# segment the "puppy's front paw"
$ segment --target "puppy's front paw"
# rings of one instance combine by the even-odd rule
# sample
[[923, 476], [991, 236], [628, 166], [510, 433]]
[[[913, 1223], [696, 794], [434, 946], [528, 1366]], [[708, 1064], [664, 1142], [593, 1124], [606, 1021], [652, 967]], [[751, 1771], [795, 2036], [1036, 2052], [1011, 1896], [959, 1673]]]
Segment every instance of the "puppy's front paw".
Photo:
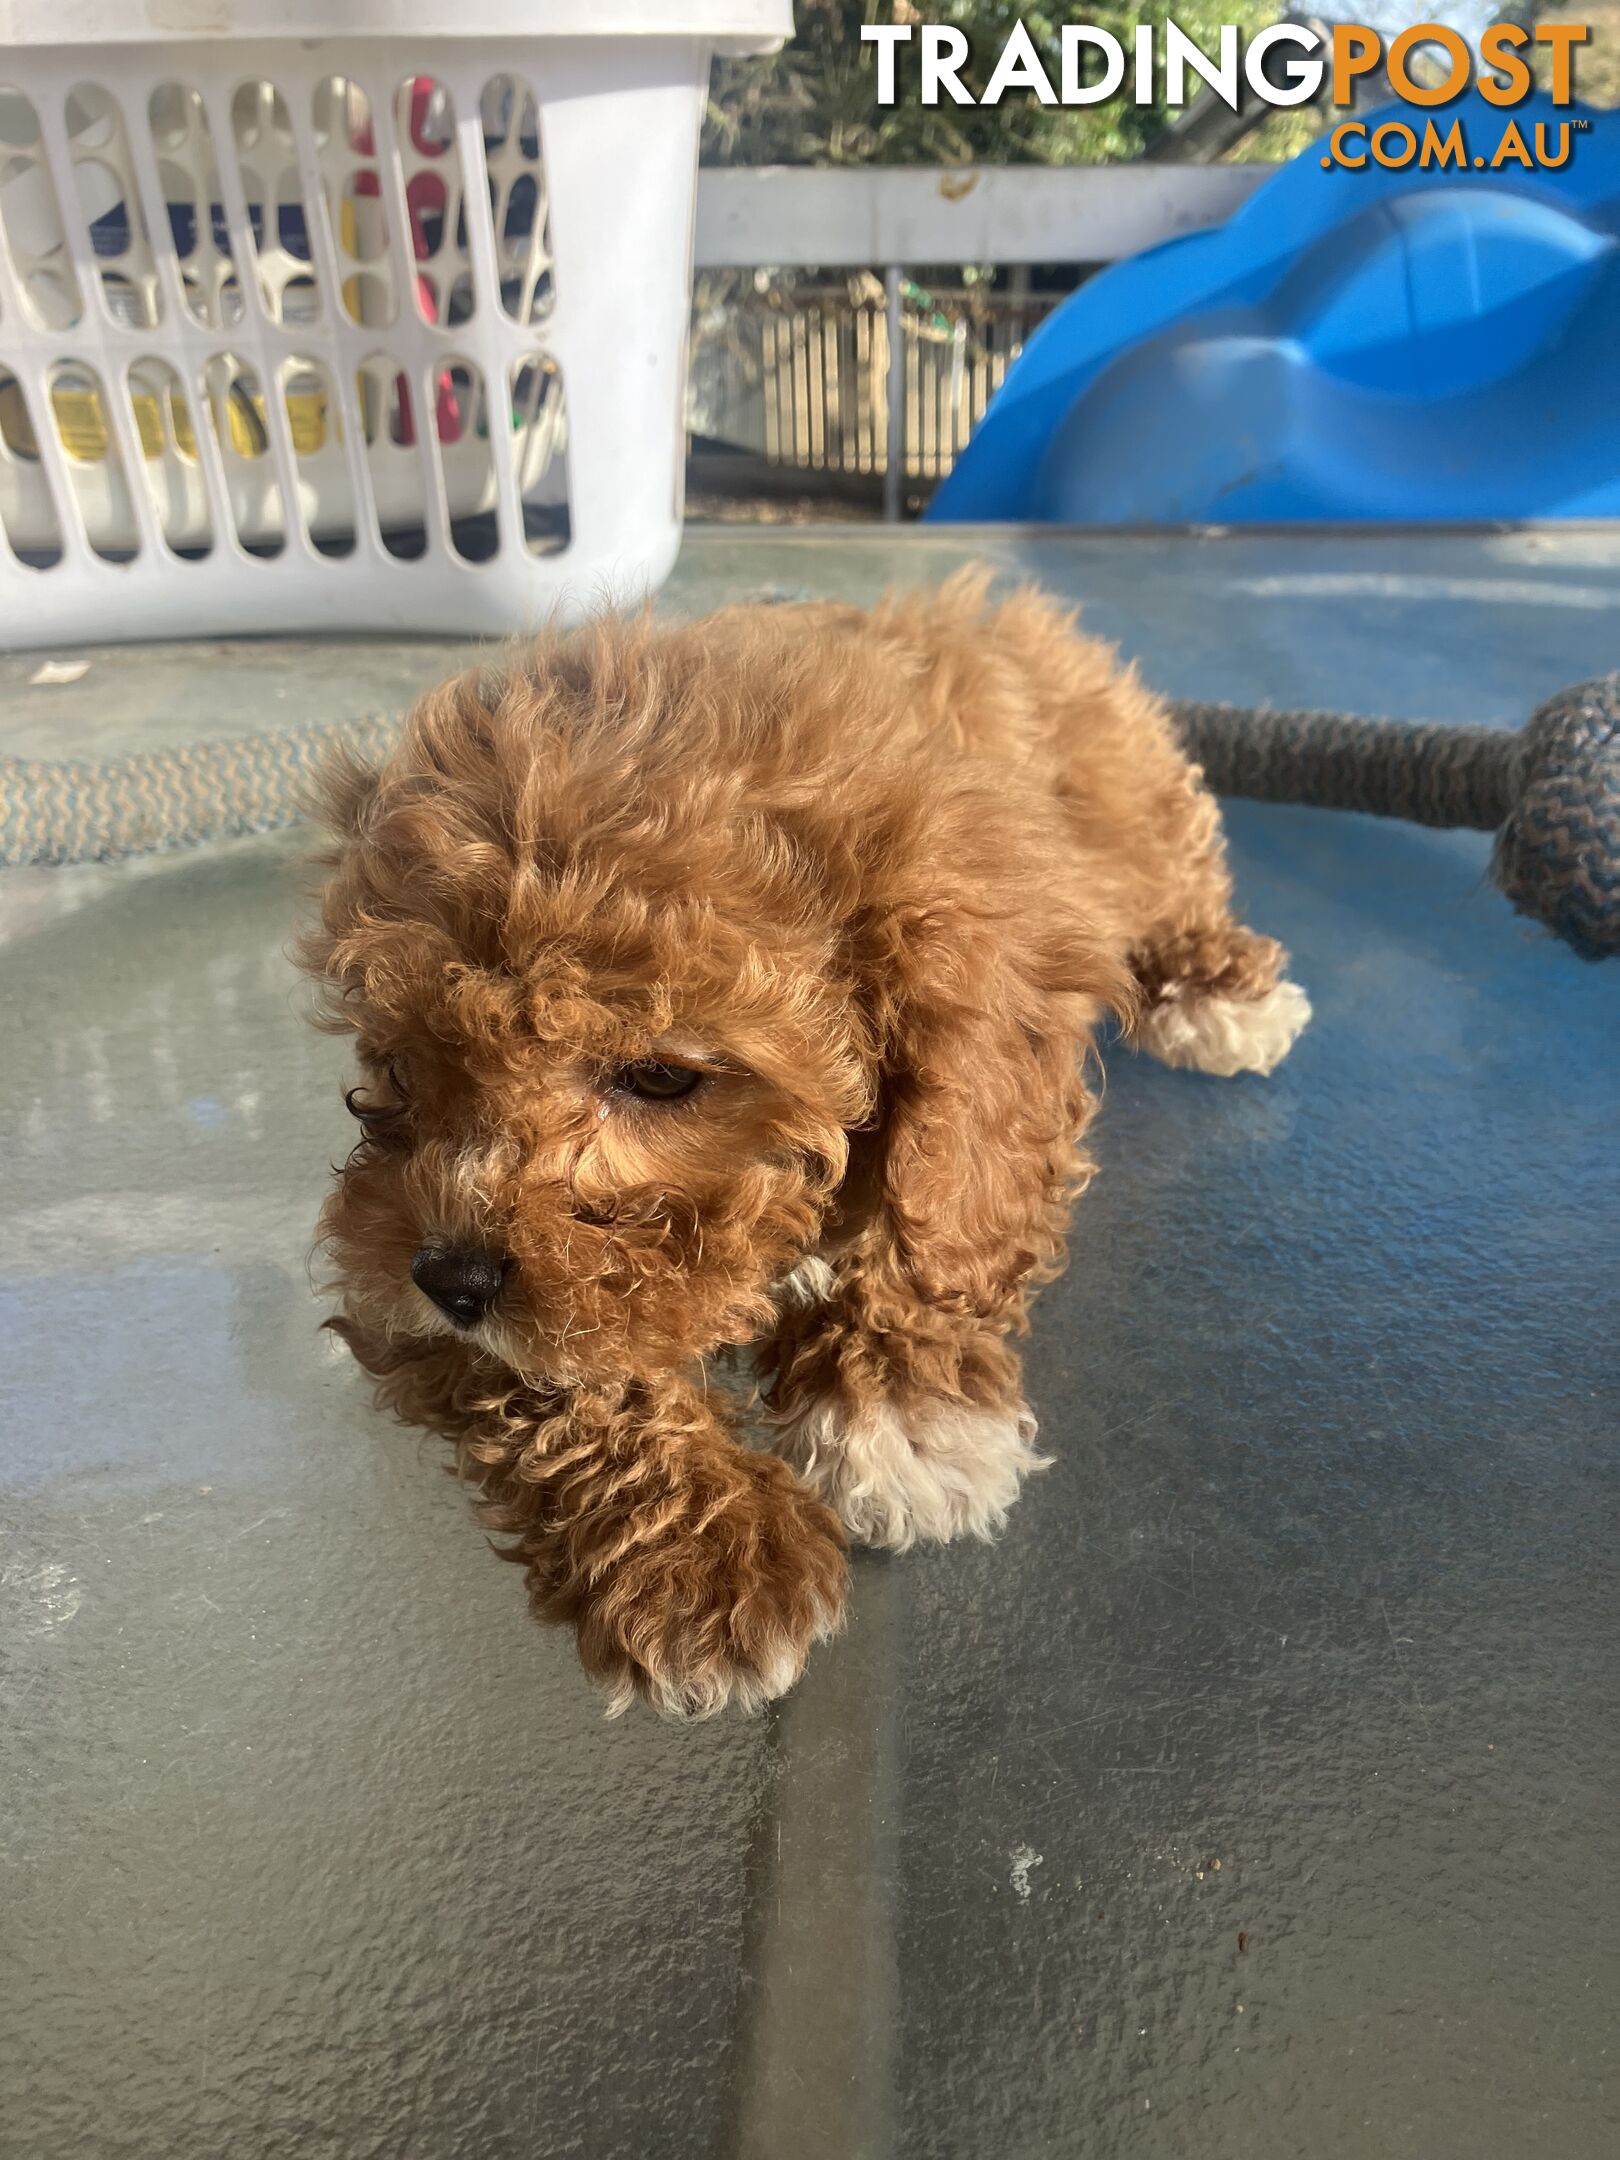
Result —
[[989, 1539], [1002, 1527], [1026, 1475], [1050, 1462], [1034, 1450], [1035, 1419], [1023, 1403], [993, 1410], [928, 1398], [903, 1407], [885, 1400], [858, 1408], [834, 1396], [814, 1397], [779, 1423], [775, 1445], [811, 1488], [835, 1510], [852, 1539], [901, 1551], [918, 1541], [944, 1542], [964, 1534]]
[[623, 1524], [623, 1549], [611, 1568], [574, 1602], [580, 1654], [588, 1672], [609, 1690], [614, 1715], [638, 1697], [669, 1718], [707, 1718], [731, 1703], [748, 1712], [785, 1693], [799, 1677], [812, 1646], [838, 1629], [848, 1578], [837, 1519], [777, 1459], [738, 1451], [723, 1488], [693, 1495], [676, 1511], [651, 1500]]

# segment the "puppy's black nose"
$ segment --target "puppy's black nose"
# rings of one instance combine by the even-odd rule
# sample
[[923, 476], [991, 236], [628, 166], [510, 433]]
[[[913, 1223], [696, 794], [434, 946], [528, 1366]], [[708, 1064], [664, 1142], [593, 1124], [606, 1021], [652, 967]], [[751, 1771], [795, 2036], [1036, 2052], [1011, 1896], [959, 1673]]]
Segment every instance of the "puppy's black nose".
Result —
[[416, 1286], [458, 1326], [470, 1328], [483, 1319], [499, 1292], [503, 1274], [502, 1261], [480, 1250], [427, 1244], [417, 1251], [409, 1269]]

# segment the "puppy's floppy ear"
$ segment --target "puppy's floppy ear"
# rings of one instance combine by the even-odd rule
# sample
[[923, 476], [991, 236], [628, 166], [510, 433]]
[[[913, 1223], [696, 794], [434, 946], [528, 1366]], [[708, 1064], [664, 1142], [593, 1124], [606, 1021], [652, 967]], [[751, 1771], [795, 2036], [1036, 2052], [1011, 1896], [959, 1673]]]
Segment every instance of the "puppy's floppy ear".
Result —
[[1082, 1073], [1093, 1024], [1108, 1011], [1127, 1016], [1134, 1000], [1131, 978], [1051, 884], [1010, 869], [935, 904], [898, 911], [888, 922], [889, 981], [885, 995], [884, 1117], [879, 1138], [881, 1194], [899, 1265], [925, 1300], [946, 1309], [987, 1315], [1003, 1309], [1025, 1279], [1039, 1280], [1061, 1260], [1069, 1202], [1090, 1173], [1078, 1141], [1094, 1104]]

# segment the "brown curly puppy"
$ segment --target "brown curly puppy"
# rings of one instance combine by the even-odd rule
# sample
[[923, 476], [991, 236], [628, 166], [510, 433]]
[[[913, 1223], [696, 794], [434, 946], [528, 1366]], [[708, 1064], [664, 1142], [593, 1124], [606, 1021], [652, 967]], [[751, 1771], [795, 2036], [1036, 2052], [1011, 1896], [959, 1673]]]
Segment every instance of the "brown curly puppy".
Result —
[[[355, 1033], [363, 1078], [349, 1101], [364, 1130], [321, 1219], [343, 1297], [339, 1329], [398, 1415], [447, 1435], [528, 1573], [537, 1612], [574, 1623], [585, 1665], [615, 1693], [686, 1715], [777, 1696], [841, 1616], [844, 1535], [892, 1547], [996, 1529], [1038, 1457], [1014, 1348], [1033, 1289], [1061, 1268], [1069, 1204], [1088, 1178], [1086, 1068], [1094, 1027], [1110, 1012], [1159, 1056], [1210, 1071], [1270, 1070], [1309, 1015], [1275, 945], [1234, 920], [1217, 809], [1148, 692], [1034, 591], [992, 606], [982, 575], [862, 610], [830, 604], [731, 608], [685, 628], [610, 618], [448, 683], [420, 702], [383, 771], [334, 771], [326, 802], [339, 841], [306, 964], [327, 984], [326, 1023]], [[759, 1344], [777, 1455], [749, 1451], [702, 1375], [707, 1354]]]

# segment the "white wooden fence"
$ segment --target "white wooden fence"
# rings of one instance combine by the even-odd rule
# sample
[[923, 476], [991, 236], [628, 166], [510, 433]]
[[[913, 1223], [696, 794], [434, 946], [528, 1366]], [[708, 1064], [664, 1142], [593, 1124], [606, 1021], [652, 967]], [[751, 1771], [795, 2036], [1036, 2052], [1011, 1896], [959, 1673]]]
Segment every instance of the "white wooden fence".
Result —
[[1044, 308], [1037, 301], [997, 296], [941, 313], [906, 304], [903, 272], [961, 265], [1102, 264], [1226, 219], [1269, 175], [1266, 166], [1135, 164], [1075, 168], [715, 169], [700, 175], [694, 254], [698, 269], [868, 271], [881, 275], [884, 299], [772, 296], [768, 304], [736, 307], [727, 330], [744, 380], [757, 385], [758, 407], [747, 426], [769, 459], [810, 469], [884, 474], [886, 516], [900, 516], [906, 478], [943, 478]]
[[694, 317], [687, 416], [693, 431], [751, 451], [768, 462], [808, 472], [879, 477], [888, 463], [888, 417], [894, 396], [902, 399], [903, 472], [912, 481], [937, 481], [948, 472], [1028, 336], [1057, 302], [1057, 295], [965, 291], [953, 281], [923, 297], [913, 289], [902, 289], [899, 375], [891, 384], [891, 315], [882, 282], [870, 275], [797, 287], [774, 277], [766, 291], [728, 292], [718, 304], [710, 295]]

